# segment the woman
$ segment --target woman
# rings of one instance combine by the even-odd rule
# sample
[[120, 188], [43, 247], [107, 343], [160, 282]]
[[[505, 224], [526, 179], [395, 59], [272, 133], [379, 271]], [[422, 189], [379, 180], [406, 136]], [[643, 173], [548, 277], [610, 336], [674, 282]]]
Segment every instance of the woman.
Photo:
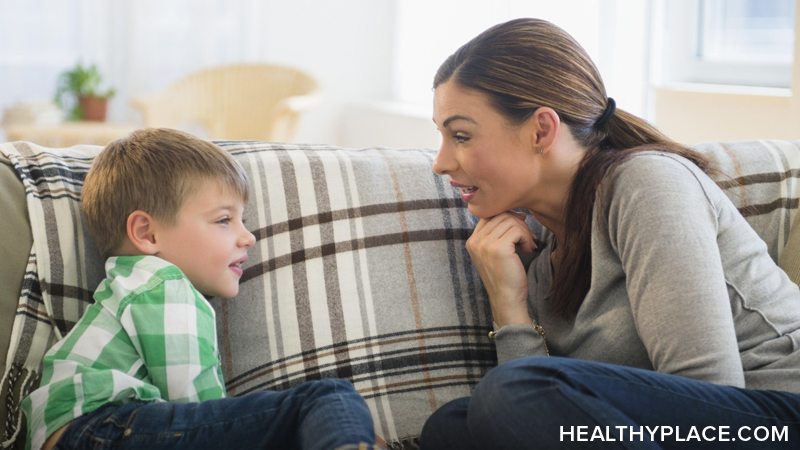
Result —
[[[470, 397], [447, 403], [430, 417], [421, 436], [422, 449], [545, 449], [582, 447], [652, 449], [729, 447], [742, 448], [798, 448], [800, 433], [800, 291], [772, 261], [765, 245], [708, 175], [714, 169], [704, 156], [669, 140], [644, 121], [617, 108], [606, 94], [599, 72], [583, 49], [563, 30], [542, 20], [520, 19], [492, 27], [459, 49], [442, 64], [434, 80], [434, 119], [444, 138], [433, 170], [448, 177], [479, 222], [466, 246], [489, 294], [496, 329], [489, 336], [495, 340], [500, 365], [487, 374]], [[527, 210], [547, 229], [537, 238], [514, 209]], [[517, 251], [535, 256], [527, 272]]]

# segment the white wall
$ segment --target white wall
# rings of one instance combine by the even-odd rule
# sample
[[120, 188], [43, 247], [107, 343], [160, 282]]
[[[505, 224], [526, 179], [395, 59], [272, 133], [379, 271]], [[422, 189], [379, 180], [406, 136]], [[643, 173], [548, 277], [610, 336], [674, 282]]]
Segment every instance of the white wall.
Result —
[[[129, 104], [130, 98], [159, 91], [187, 74], [215, 65], [255, 62], [277, 63], [302, 68], [317, 78], [323, 87], [322, 103], [302, 115], [295, 141], [353, 146], [438, 146], [438, 136], [430, 119], [432, 98], [430, 84], [437, 66], [457, 48], [489, 26], [516, 17], [534, 16], [550, 20], [574, 35], [596, 61], [617, 104], [637, 114], [644, 111], [644, 54], [641, 49], [642, 19], [648, 0], [499, 0], [492, 2], [475, 0], [171, 0], [0, 0], [0, 109], [17, 101], [52, 98], [58, 73], [71, 67], [79, 60], [98, 64], [108, 84], [118, 91], [110, 103], [109, 121], [141, 124], [141, 117]], [[386, 106], [386, 102], [412, 102], [413, 106]]]
[[262, 55], [263, 59], [293, 66], [306, 70], [319, 80], [323, 88], [323, 100], [316, 108], [304, 114], [298, 130], [296, 142], [343, 144], [342, 117], [348, 104], [365, 101], [390, 101], [392, 85], [392, 52], [394, 33], [394, 0], [342, 0], [332, 1], [294, 0], [269, 2], [264, 14], [263, 35], [265, 46]]
[[334, 2], [315, 0], [102, 0], [34, 0], [23, 3], [13, 0], [0, 0], [0, 110], [17, 102], [53, 98], [58, 73], [71, 68], [79, 60], [98, 63], [106, 81], [118, 91], [109, 106], [109, 121], [141, 124], [141, 117], [129, 104], [129, 98], [162, 90], [182, 76], [210, 66], [246, 62], [264, 62], [284, 64], [306, 70], [318, 79], [323, 89], [323, 99], [314, 109], [302, 115], [295, 140], [299, 142], [342, 144], [341, 119], [347, 104], [364, 101], [385, 101], [391, 98], [395, 0], [338, 0]]

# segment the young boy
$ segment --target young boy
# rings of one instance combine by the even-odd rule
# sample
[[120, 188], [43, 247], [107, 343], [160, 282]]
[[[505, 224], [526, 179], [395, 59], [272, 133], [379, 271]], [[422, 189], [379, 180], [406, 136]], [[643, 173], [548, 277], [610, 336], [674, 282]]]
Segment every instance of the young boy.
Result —
[[185, 133], [166, 129], [145, 129], [110, 144], [97, 156], [86, 178], [82, 194], [82, 206], [86, 223], [106, 261], [107, 277], [94, 293], [95, 302], [67, 336], [51, 348], [45, 357], [41, 386], [22, 402], [28, 421], [28, 449], [94, 448], [155, 449], [294, 448], [327, 450], [364, 448], [375, 443], [372, 420], [366, 405], [350, 383], [340, 380], [311, 381], [285, 392], [264, 391], [226, 399], [217, 346], [214, 311], [203, 296], [235, 297], [247, 251], [256, 238], [244, 227], [242, 216], [248, 197], [248, 180], [241, 166], [221, 148]]

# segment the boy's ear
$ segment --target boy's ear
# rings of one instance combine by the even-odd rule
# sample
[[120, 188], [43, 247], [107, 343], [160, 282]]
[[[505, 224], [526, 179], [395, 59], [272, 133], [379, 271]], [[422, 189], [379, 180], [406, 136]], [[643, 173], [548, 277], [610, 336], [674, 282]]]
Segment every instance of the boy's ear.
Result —
[[152, 255], [158, 252], [158, 245], [156, 241], [155, 234], [156, 223], [152, 217], [147, 213], [138, 209], [129, 215], [126, 226], [126, 230], [129, 240], [137, 250], [146, 255]]

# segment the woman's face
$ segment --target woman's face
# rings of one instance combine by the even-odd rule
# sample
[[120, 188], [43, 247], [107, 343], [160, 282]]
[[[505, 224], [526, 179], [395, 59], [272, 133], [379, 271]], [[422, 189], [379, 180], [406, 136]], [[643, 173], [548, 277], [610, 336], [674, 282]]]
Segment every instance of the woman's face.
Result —
[[478, 91], [461, 87], [451, 80], [436, 88], [434, 98], [433, 119], [443, 136], [442, 144], [432, 167], [437, 174], [449, 176], [451, 184], [460, 190], [462, 199], [466, 202], [471, 213], [480, 218], [489, 218], [508, 210], [516, 208], [527, 208], [531, 203], [539, 171], [538, 151], [534, 146], [536, 135], [530, 120], [518, 126], [512, 125], [491, 106], [486, 96]]

